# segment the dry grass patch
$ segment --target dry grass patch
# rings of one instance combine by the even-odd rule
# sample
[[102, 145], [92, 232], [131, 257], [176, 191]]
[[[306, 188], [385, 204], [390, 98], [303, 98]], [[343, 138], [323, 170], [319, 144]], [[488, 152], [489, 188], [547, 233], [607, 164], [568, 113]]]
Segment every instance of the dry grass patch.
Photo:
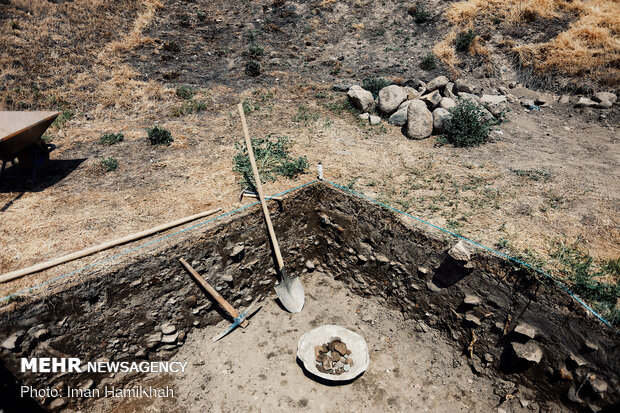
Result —
[[620, 82], [620, 3], [612, 0], [575, 1], [553, 0], [532, 0], [526, 1], [504, 0], [470, 0], [453, 4], [445, 13], [446, 19], [457, 27], [446, 38], [435, 46], [435, 55], [451, 67], [458, 61], [450, 50], [453, 46], [452, 38], [458, 30], [487, 27], [498, 23], [505, 26], [511, 26], [514, 31], [523, 31], [538, 19], [566, 19], [570, 22], [568, 28], [549, 40], [538, 43], [516, 42], [512, 48], [522, 65], [534, 68], [538, 74], [556, 73], [571, 76], [584, 76], [602, 83], [612, 85]]

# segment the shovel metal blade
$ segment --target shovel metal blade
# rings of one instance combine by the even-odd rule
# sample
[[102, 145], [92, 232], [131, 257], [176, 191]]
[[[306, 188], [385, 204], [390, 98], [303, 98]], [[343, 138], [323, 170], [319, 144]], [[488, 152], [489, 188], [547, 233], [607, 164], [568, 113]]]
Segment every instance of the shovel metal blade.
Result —
[[293, 278], [289, 278], [285, 276], [279, 284], [273, 287], [274, 288], [279, 299], [282, 304], [289, 312], [293, 313], [300, 312], [303, 308], [305, 301], [305, 295], [303, 286], [298, 277]]

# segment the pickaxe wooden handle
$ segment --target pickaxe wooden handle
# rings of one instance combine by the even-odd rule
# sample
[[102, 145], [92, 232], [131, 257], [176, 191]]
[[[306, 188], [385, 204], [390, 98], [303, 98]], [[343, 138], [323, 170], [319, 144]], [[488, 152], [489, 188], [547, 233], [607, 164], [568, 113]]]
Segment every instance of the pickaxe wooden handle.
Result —
[[[189, 273], [195, 281], [199, 283], [218, 303], [234, 320], [239, 316], [239, 312], [226, 301], [210, 284], [206, 282], [202, 276], [197, 272], [182, 258], [179, 259], [181, 263]], [[239, 325], [244, 329], [249, 324], [247, 320], [243, 320]]]

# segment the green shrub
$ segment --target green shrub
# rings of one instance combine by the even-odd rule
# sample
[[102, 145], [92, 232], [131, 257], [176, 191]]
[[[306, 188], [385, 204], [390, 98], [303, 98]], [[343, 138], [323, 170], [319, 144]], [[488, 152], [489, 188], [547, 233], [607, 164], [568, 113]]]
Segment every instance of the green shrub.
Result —
[[56, 119], [53, 123], [52, 126], [53, 126], [60, 129], [61, 128], [65, 126], [67, 122], [75, 116], [75, 112], [73, 109], [69, 109], [69, 108], [65, 107], [61, 108], [61, 113]]
[[408, 13], [413, 17], [415, 22], [419, 24], [424, 23], [429, 20], [430, 16], [430, 13], [425, 9], [423, 5], [419, 4], [414, 7], [409, 8]]
[[116, 170], [118, 167], [118, 160], [112, 157], [108, 157], [106, 158], [102, 158], [100, 163], [101, 167], [104, 172], [110, 172]]
[[260, 65], [257, 61], [250, 60], [245, 63], [245, 71], [246, 75], [253, 77], [259, 76], [260, 74]]
[[376, 97], [381, 89], [392, 84], [392, 82], [384, 78], [380, 77], [375, 77], [373, 78], [367, 78], [362, 81], [362, 88], [369, 91]]
[[181, 98], [187, 100], [191, 99], [195, 95], [196, 91], [195, 89], [189, 86], [183, 85], [179, 86], [177, 86], [176, 91], [176, 95]]
[[360, 113], [353, 105], [347, 97], [334, 101], [331, 101], [324, 104], [326, 108], [338, 115], [340, 115], [344, 112], [348, 112], [356, 115]]
[[156, 125], [151, 128], [147, 129], [148, 139], [151, 145], [162, 145], [169, 146], [174, 140], [170, 131], [164, 128], [162, 128]]
[[191, 99], [183, 103], [181, 107], [174, 109], [172, 115], [176, 117], [184, 116], [190, 114], [200, 112], [206, 110], [208, 105], [204, 102]]
[[310, 122], [316, 122], [319, 118], [319, 114], [311, 112], [307, 106], [301, 105], [298, 108], [297, 114], [292, 118], [293, 122], [306, 124]]
[[489, 138], [492, 122], [486, 119], [481, 107], [476, 103], [468, 99], [463, 99], [459, 98], [456, 106], [448, 110], [452, 114], [452, 118], [447, 120], [443, 139], [457, 147], [467, 147], [478, 146], [486, 142]]
[[[615, 308], [617, 301], [620, 297], [620, 259], [595, 262], [592, 256], [579, 248], [578, 241], [571, 245], [556, 240], [553, 245], [554, 249], [550, 256], [559, 262], [559, 270], [562, 277], [570, 282], [572, 290], [581, 298], [589, 302], [591, 306], [605, 318], [616, 326], [620, 326], [620, 310]], [[601, 280], [610, 279], [610, 283]]]
[[425, 56], [424, 56], [420, 62], [420, 68], [424, 70], [430, 71], [436, 68], [436, 64], [435, 57], [432, 53], [429, 53]]
[[124, 135], [121, 133], [105, 133], [101, 135], [100, 139], [100, 143], [106, 145], [112, 145], [120, 142], [124, 140]]
[[519, 176], [528, 178], [535, 181], [547, 181], [552, 178], [552, 174], [549, 170], [543, 169], [517, 169], [509, 168], [512, 172]]
[[463, 31], [457, 34], [455, 41], [455, 47], [457, 51], [463, 52], [467, 52], [469, 49], [476, 36], [474, 31], [470, 29], [466, 30], [468, 31]]
[[253, 104], [250, 100], [246, 99], [245, 98], [242, 102], [242, 107], [245, 115], [248, 115], [254, 111], [258, 111], [260, 109], [260, 105], [257, 103]]
[[250, 44], [248, 50], [244, 53], [245, 55], [256, 59], [257, 58], [263, 56], [265, 53], [264, 48], [258, 45], [254, 44]]
[[[268, 138], [264, 139], [252, 139], [252, 145], [258, 170], [262, 181], [275, 181], [279, 175], [289, 178], [293, 178], [302, 173], [310, 166], [305, 156], [294, 158], [290, 156], [290, 139], [286, 137], [278, 137], [275, 141]], [[234, 145], [237, 152], [233, 158], [233, 171], [240, 176], [240, 184], [244, 187], [249, 187], [255, 190], [255, 185], [250, 162], [245, 144], [237, 144]]]

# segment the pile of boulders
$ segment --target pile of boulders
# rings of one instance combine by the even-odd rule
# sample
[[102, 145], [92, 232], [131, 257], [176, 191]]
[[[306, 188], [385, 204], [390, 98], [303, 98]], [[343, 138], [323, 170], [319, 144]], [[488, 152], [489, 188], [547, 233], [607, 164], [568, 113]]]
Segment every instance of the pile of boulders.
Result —
[[505, 95], [485, 95], [479, 96], [475, 94], [476, 87], [461, 79], [452, 82], [445, 76], [439, 76], [426, 83], [417, 79], [408, 81], [402, 86], [392, 84], [380, 90], [376, 99], [370, 91], [365, 90], [358, 85], [353, 85], [348, 89], [347, 94], [351, 102], [356, 108], [364, 113], [360, 115], [361, 119], [367, 120], [372, 124], [380, 124], [381, 116], [372, 116], [370, 112], [375, 112], [388, 119], [389, 123], [398, 126], [405, 126], [404, 130], [407, 137], [411, 139], [424, 139], [444, 132], [446, 121], [451, 118], [450, 109], [456, 106], [456, 102], [458, 98], [468, 99], [480, 105], [481, 110], [489, 120], [499, 117], [506, 109], [506, 103], [507, 99]]
[[519, 103], [528, 110], [537, 110], [541, 107], [547, 107], [553, 100], [563, 104], [572, 104], [576, 107], [589, 107], [603, 109], [611, 108], [618, 98], [615, 94], [608, 92], [596, 92], [591, 98], [566, 96], [554, 97], [541, 93], [537, 99], [523, 98], [519, 99], [509, 90], [518, 86], [517, 82], [509, 82], [508, 88], [486, 89], [482, 94], [482, 89], [463, 79], [458, 79], [452, 82], [445, 76], [438, 76], [427, 83], [417, 79], [409, 80], [401, 84], [392, 84], [381, 89], [376, 97], [369, 91], [358, 85], [337, 84], [331, 88], [336, 91], [346, 91], [351, 104], [362, 113], [359, 117], [373, 125], [381, 123], [381, 117], [386, 118], [390, 124], [403, 127], [404, 134], [411, 139], [423, 139], [444, 133], [447, 120], [453, 117], [449, 110], [457, 105], [457, 99], [467, 99], [477, 104], [488, 121], [503, 120], [507, 109], [507, 103]]

